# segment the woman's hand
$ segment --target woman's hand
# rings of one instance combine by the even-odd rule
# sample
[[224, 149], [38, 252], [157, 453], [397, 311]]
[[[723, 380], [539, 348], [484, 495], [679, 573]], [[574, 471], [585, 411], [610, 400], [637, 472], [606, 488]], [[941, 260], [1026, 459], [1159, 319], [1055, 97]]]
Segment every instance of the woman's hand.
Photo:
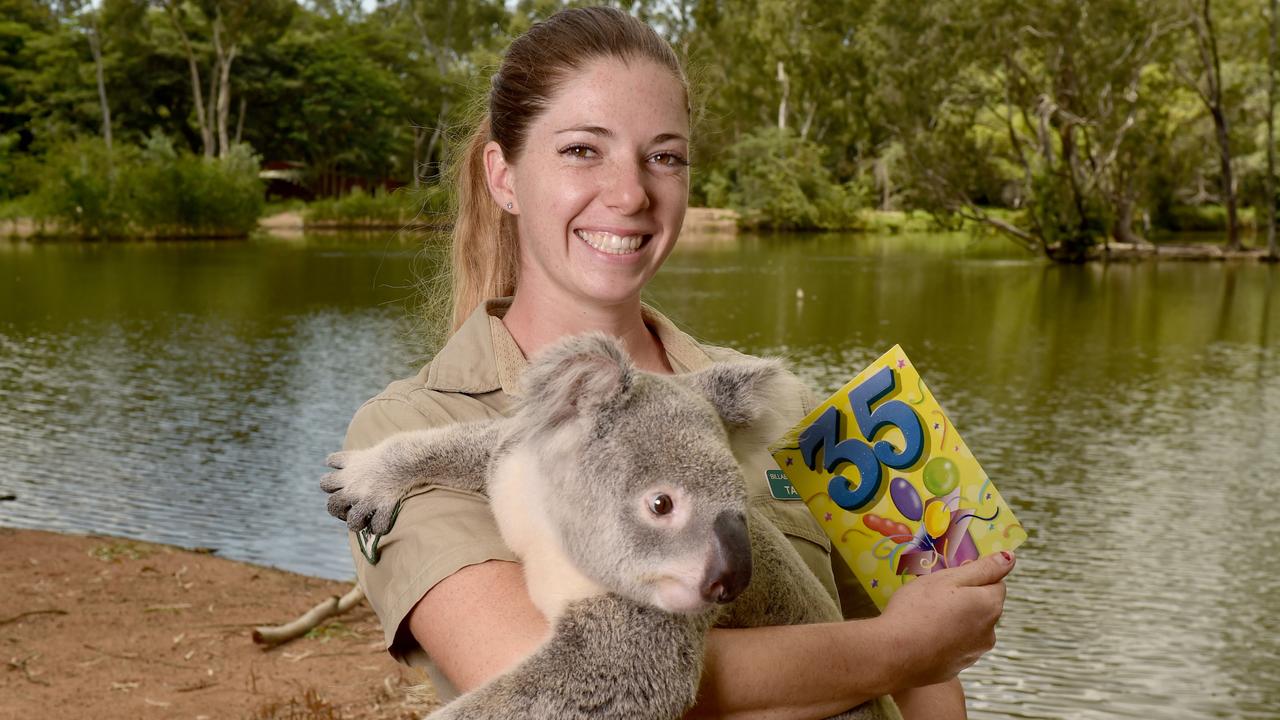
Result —
[[1014, 567], [1014, 559], [1012, 553], [997, 553], [962, 566], [919, 577], [897, 591], [877, 621], [891, 644], [899, 649], [898, 656], [903, 665], [899, 669], [899, 680], [904, 688], [932, 685], [949, 680], [974, 663], [995, 645], [995, 627], [1002, 614], [1006, 590], [1003, 580]]

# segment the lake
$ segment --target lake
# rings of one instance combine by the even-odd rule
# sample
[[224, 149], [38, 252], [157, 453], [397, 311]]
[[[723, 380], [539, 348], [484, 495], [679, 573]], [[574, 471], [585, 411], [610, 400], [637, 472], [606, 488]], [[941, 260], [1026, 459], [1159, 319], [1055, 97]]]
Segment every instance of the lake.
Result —
[[[1280, 268], [1258, 264], [1165, 262], [1058, 267], [1027, 257], [1004, 241], [947, 235], [778, 235], [684, 242], [651, 286], [650, 302], [703, 341], [785, 358], [825, 396], [894, 344], [902, 345], [1029, 533], [1012, 578], [998, 647], [964, 675], [973, 718], [1280, 718]], [[0, 496], [0, 525], [110, 534], [217, 550], [223, 556], [339, 579], [353, 576], [342, 525], [327, 516], [318, 483], [325, 455], [336, 448], [357, 405], [394, 379], [411, 375], [430, 353], [413, 320], [416, 279], [433, 268], [415, 240], [388, 234], [253, 238], [249, 241], [113, 244], [0, 242]]]

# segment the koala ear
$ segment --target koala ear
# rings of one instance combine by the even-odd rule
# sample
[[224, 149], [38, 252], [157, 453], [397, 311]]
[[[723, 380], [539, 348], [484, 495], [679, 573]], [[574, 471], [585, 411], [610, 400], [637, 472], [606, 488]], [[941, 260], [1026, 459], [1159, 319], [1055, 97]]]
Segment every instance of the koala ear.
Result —
[[628, 395], [634, 382], [636, 372], [630, 359], [616, 340], [602, 333], [594, 332], [568, 338], [549, 347], [533, 359], [522, 379], [524, 394], [522, 409], [538, 426], [553, 429], [598, 410], [602, 407]]
[[779, 391], [787, 375], [781, 360], [748, 358], [740, 361], [719, 362], [703, 370], [683, 376], [689, 382], [710, 401], [726, 424], [732, 428], [748, 426], [756, 422], [769, 407], [769, 398]]

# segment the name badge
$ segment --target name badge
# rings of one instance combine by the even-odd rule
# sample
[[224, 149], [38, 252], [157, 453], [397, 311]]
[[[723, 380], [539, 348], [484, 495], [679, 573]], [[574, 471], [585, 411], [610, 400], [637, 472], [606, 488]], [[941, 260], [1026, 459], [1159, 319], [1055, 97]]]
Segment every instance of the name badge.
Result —
[[789, 501], [799, 501], [803, 499], [782, 470], [767, 470], [766, 475], [770, 491], [772, 497], [778, 500]]

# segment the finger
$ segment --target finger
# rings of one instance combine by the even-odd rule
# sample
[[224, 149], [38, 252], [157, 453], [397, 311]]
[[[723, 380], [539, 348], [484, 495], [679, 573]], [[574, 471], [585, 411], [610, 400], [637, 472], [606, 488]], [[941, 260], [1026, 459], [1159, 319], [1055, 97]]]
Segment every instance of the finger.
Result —
[[364, 529], [369, 525], [369, 520], [373, 513], [373, 509], [370, 503], [366, 502], [359, 502], [349, 510], [346, 520], [350, 531], [357, 532]]
[[332, 493], [342, 489], [345, 484], [341, 478], [341, 473], [327, 473], [321, 478], [320, 486], [323, 491], [328, 493]]
[[369, 524], [370, 530], [376, 534], [384, 535], [390, 532], [394, 513], [394, 505], [390, 509], [384, 508], [377, 511], [373, 516]]
[[981, 586], [988, 585], [1001, 581], [1013, 568], [1015, 561], [1012, 552], [1002, 551], [953, 569], [942, 571], [949, 574], [952, 581], [964, 586]]
[[345, 521], [351, 504], [345, 495], [340, 493], [329, 496], [327, 503], [327, 511], [334, 517]]

